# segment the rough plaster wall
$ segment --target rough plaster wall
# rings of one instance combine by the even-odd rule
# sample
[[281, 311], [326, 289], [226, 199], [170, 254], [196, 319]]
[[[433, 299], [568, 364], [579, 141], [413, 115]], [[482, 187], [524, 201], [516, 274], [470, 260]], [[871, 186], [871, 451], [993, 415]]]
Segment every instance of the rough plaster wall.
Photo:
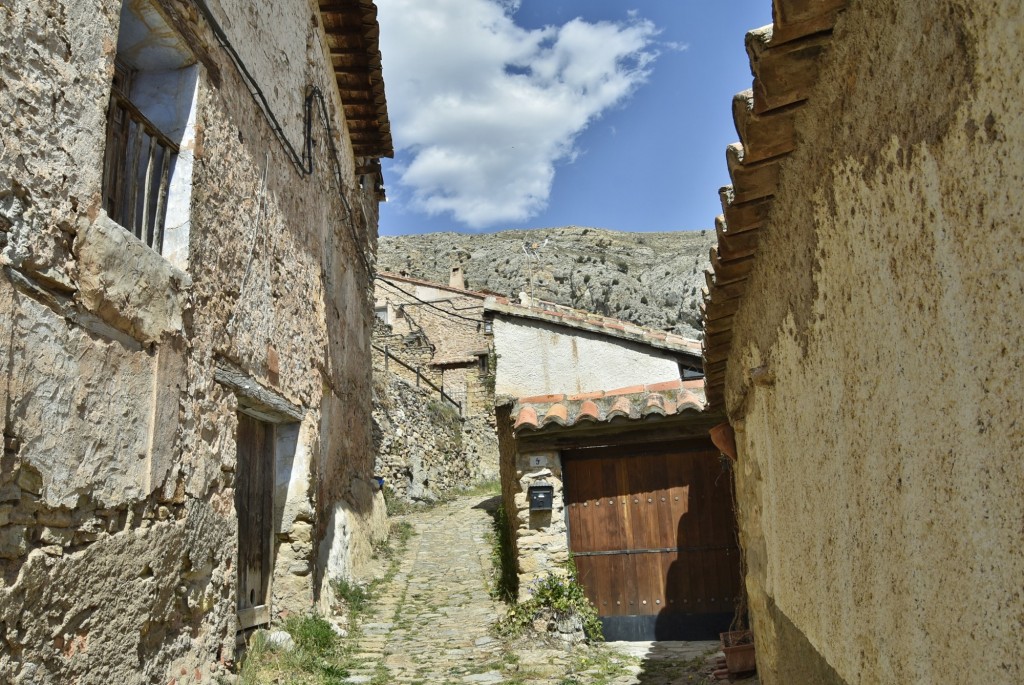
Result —
[[[1024, 179], [1024, 124], [1019, 113], [1022, 14], [1019, 2], [1003, 0], [980, 7], [972, 3], [853, 2], [841, 19], [817, 89], [798, 121], [801, 144], [785, 167], [749, 289], [735, 323], [726, 401], [738, 432], [740, 515], [762, 679], [764, 683], [819, 683], [808, 665], [821, 658], [847, 683], [1022, 681], [1021, 648], [1024, 638], [1024, 557], [1020, 556], [1024, 431], [1021, 425], [1024, 281], [1019, 190]], [[750, 386], [749, 371], [764, 366], [763, 384]]]
[[[3, 336], [5, 436], [14, 436], [0, 470], [0, 681], [18, 683], [96, 682], [207, 681], [234, 649], [236, 397], [212, 379], [216, 359], [232, 360], [265, 385], [307, 410], [308, 433], [300, 441], [301, 460], [290, 476], [279, 538], [274, 601], [309, 608], [319, 578], [309, 571], [334, 511], [349, 511], [354, 546], [332, 549], [333, 557], [357, 568], [374, 531], [384, 526], [383, 508], [366, 486], [372, 465], [369, 413], [369, 284], [357, 255], [375, 243], [376, 205], [370, 192], [357, 191], [350, 156], [342, 144], [343, 184], [354, 214], [342, 209], [321, 141], [312, 178], [300, 179], [247, 91], [205, 27], [193, 25], [200, 41], [192, 46], [206, 69], [199, 80], [188, 277], [164, 264], [104, 218], [99, 203], [105, 124], [120, 2], [83, 4], [52, 1], [0, 5], [0, 260], [11, 271], [0, 277], [0, 322], [13, 333], [16, 320], [25, 337]], [[335, 96], [306, 2], [287, 3], [303, 20], [294, 31], [311, 50], [291, 55], [287, 70], [254, 74], [265, 83], [302, 94], [311, 81]], [[281, 26], [266, 23], [239, 41], [277, 34]], [[55, 417], [65, 432], [42, 432], [42, 423]], [[94, 444], [93, 453], [60, 449]], [[325, 419], [324, 396], [334, 403]]]
[[105, 339], [86, 330], [68, 327], [66, 321], [24, 295], [16, 296], [10, 351], [9, 391], [12, 400], [7, 410], [7, 420], [14, 435], [24, 436], [19, 460], [42, 474], [41, 498], [48, 506], [74, 508], [84, 493], [106, 507], [115, 507], [147, 496], [149, 442], [156, 360], [136, 343], [127, 349], [120, 341]]
[[0, 74], [4, 87], [0, 93], [0, 228], [10, 236], [0, 235], [9, 262], [40, 274], [67, 288], [69, 283], [70, 247], [79, 217], [85, 214], [95, 216], [99, 209], [100, 180], [105, 126], [105, 106], [110, 87], [120, 3], [114, 0], [85, 4], [20, 0], [0, 5]]
[[581, 331], [572, 331], [540, 322], [496, 317], [493, 324], [495, 349], [498, 355], [495, 394], [522, 397], [560, 393], [578, 393], [622, 388], [634, 385], [654, 383], [679, 379], [679, 366], [673, 357], [654, 349], [625, 341], [612, 340]]
[[[306, 92], [296, 85], [305, 83], [308, 75], [305, 59], [308, 50], [312, 57], [319, 48], [318, 36], [308, 28], [319, 20], [308, 0], [298, 0], [290, 2], [254, 3], [241, 0], [210, 0], [209, 4], [242, 59], [254, 73], [260, 73], [261, 87], [279, 118], [287, 136], [298, 149], [303, 135], [303, 104]], [[269, 26], [274, 28], [273, 40], [267, 40], [265, 32]]]
[[[318, 493], [329, 492], [329, 487], [344, 494], [329, 501], [333, 503], [327, 511], [317, 519], [317, 564], [314, 582], [315, 599], [322, 610], [328, 610], [336, 601], [329, 586], [333, 579], [359, 577], [372, 557], [374, 540], [386, 539], [388, 531], [387, 514], [382, 492], [377, 489], [372, 479], [374, 454], [369, 430], [370, 420], [332, 394], [325, 398], [322, 434], [323, 446], [321, 453], [324, 464], [318, 471], [324, 475], [318, 479]], [[352, 417], [359, 417], [358, 426], [351, 422]], [[357, 427], [361, 432], [365, 426], [365, 435], [352, 431]], [[325, 495], [317, 494], [321, 501], [325, 501]], [[341, 430], [330, 426], [344, 425]]]

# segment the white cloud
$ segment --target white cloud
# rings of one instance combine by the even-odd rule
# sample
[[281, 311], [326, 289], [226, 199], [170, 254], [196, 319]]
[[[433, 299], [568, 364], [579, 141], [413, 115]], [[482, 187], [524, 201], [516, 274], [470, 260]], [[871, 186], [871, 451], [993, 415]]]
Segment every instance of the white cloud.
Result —
[[398, 149], [399, 197], [409, 195], [413, 206], [432, 215], [449, 213], [458, 221], [475, 228], [528, 219], [546, 207], [557, 162], [574, 159], [574, 138], [605, 110], [625, 100], [646, 79], [651, 61], [657, 57], [651, 43], [657, 31], [652, 23], [633, 16], [622, 23], [574, 21], [530, 31], [516, 25], [513, 17], [520, 0], [378, 0], [384, 70], [393, 136]]

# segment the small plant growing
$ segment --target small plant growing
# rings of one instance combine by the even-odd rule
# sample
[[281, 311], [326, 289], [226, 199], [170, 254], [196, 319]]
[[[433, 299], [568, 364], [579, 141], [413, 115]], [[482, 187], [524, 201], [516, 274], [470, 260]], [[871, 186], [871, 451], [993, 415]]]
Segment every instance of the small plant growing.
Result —
[[341, 682], [349, 673], [343, 662], [345, 648], [329, 622], [320, 616], [314, 615], [288, 617], [283, 626], [294, 642], [294, 648], [285, 649], [275, 646], [268, 641], [266, 631], [257, 631], [251, 639], [240, 668], [238, 682], [242, 685], [260, 685], [271, 682], [307, 683], [311, 685], [327, 685]]
[[458, 409], [446, 402], [434, 399], [430, 399], [427, 403], [427, 408], [433, 420], [437, 423], [447, 427], [451, 430], [458, 432], [458, 436], [461, 437], [461, 419]]
[[551, 619], [558, 621], [574, 618], [578, 618], [588, 639], [594, 641], [603, 641], [603, 633], [596, 609], [586, 597], [582, 586], [579, 582], [574, 561], [570, 560], [560, 572], [550, 572], [542, 578], [533, 582], [529, 588], [530, 598], [511, 607], [505, 617], [500, 620], [497, 626], [499, 633], [511, 637], [518, 637], [537, 620]]
[[367, 588], [344, 578], [339, 577], [331, 581], [331, 586], [336, 596], [340, 599], [344, 601], [351, 613], [357, 615], [363, 612], [368, 606], [372, 598], [371, 593]]
[[491, 590], [492, 596], [510, 604], [514, 603], [518, 590], [518, 576], [516, 566], [516, 562], [508, 520], [508, 516], [503, 501], [497, 507], [493, 513], [493, 529], [491, 533], [492, 551], [491, 555], [494, 572]]

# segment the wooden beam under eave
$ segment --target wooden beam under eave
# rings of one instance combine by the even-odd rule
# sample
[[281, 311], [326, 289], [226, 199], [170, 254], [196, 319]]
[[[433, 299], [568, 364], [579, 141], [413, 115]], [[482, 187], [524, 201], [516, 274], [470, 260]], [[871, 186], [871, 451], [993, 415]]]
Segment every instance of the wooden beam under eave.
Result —
[[727, 367], [727, 362], [722, 362], [712, 363], [704, 362], [704, 369], [706, 374], [715, 374], [724, 373]]
[[727, 316], [716, 319], [704, 321], [702, 327], [706, 335], [709, 335], [721, 332], [725, 330], [731, 330], [733, 324], [734, 318], [733, 316]]
[[353, 107], [367, 107], [386, 106], [386, 101], [381, 97], [374, 96], [367, 90], [346, 89], [339, 92], [342, 98], [343, 105]]
[[711, 376], [705, 375], [705, 392], [706, 394], [709, 388], [724, 388], [725, 380], [725, 374], [719, 374]]
[[738, 309], [739, 301], [734, 299], [723, 299], [721, 300], [713, 300], [705, 305], [705, 318], [708, 322], [733, 316]]
[[726, 154], [727, 164], [733, 188], [734, 202], [741, 203], [773, 196], [777, 188], [779, 164], [778, 158], [747, 164], [743, 157], [743, 145], [735, 142], [727, 147]]
[[747, 257], [736, 260], [724, 261], [720, 258], [717, 247], [711, 247], [709, 251], [711, 264], [716, 276], [716, 283], [733, 282], [747, 277], [753, 265], [754, 261], [754, 257]]
[[733, 186], [725, 186], [720, 191], [720, 196], [725, 222], [731, 232], [738, 233], [760, 227], [766, 222], [772, 203], [772, 198], [763, 198], [743, 203], [736, 203], [734, 199]]
[[748, 52], [751, 56], [751, 68], [754, 74], [753, 90], [754, 96], [754, 112], [759, 114], [807, 99], [817, 80], [820, 61], [831, 40], [831, 34], [818, 34], [777, 46], [771, 44], [772, 26], [747, 34]]
[[716, 232], [718, 239], [718, 245], [719, 253], [723, 259], [737, 259], [755, 254], [759, 241], [761, 230], [757, 228], [736, 233], [732, 231], [722, 216], [720, 221], [716, 218]]
[[830, 30], [833, 26], [839, 13], [847, 6], [847, 0], [773, 0], [773, 43], [780, 44], [817, 33]]
[[333, 57], [353, 57], [366, 55], [366, 51], [360, 48], [356, 48], [349, 46], [341, 46], [333, 47], [333, 46], [329, 48], [329, 54]]
[[382, 145], [374, 143], [372, 144], [368, 143], [364, 144], [353, 145], [353, 154], [357, 157], [373, 157], [378, 158], [388, 156], [385, 151], [382, 150]]
[[768, 159], [789, 153], [796, 148], [795, 113], [800, 108], [799, 104], [760, 115], [753, 112], [753, 91], [747, 90], [734, 96], [733, 111], [734, 122], [744, 149], [744, 159], [747, 164]]
[[733, 332], [731, 328], [724, 331], [711, 335], [706, 335], [704, 341], [709, 349], [711, 349], [730, 345], [733, 337]]
[[710, 271], [705, 271], [705, 277], [713, 301], [715, 298], [730, 299], [740, 297], [745, 293], [746, 279], [742, 279], [726, 283], [718, 283], [715, 279], [714, 273]]
[[728, 347], [720, 348], [722, 347], [706, 347], [704, 354], [704, 359], [708, 362], [713, 363], [727, 361], [730, 351]]

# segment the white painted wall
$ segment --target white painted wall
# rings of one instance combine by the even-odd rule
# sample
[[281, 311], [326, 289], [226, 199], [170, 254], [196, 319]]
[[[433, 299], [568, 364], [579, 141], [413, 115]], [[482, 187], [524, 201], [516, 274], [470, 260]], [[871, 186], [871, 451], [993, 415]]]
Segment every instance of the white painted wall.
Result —
[[587, 332], [574, 330], [537, 321], [496, 316], [493, 325], [495, 347], [498, 357], [495, 394], [517, 397], [562, 393], [567, 394], [615, 389], [628, 386], [677, 380], [680, 376], [677, 360], [666, 352], [628, 341], [611, 339]]

